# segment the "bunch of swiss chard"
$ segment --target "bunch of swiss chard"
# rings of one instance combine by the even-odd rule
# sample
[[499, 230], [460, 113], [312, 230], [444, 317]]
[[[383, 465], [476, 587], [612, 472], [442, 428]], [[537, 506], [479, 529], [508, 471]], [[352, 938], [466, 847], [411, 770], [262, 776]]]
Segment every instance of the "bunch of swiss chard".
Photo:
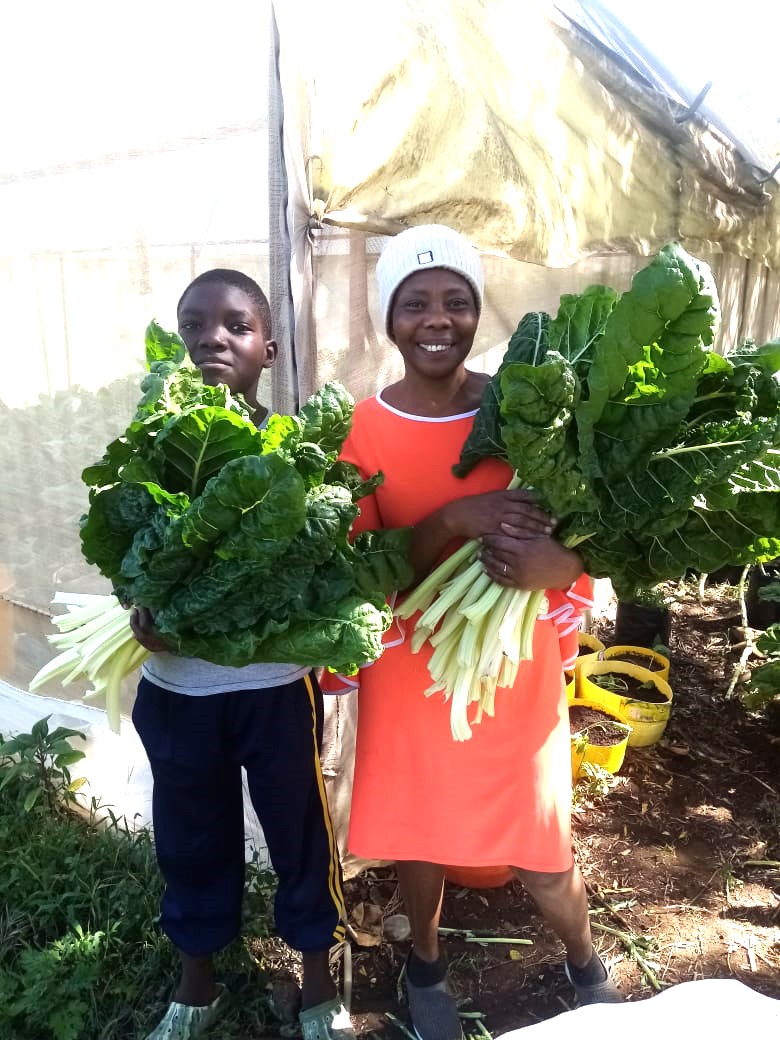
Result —
[[[223, 386], [204, 386], [199, 370], [185, 363], [187, 352], [181, 339], [152, 323], [146, 333], [147, 368], [137, 412], [125, 432], [108, 446], [102, 460], [82, 472], [89, 489], [89, 508], [80, 529], [83, 555], [111, 581], [119, 601], [153, 610], [157, 629], [178, 653], [237, 667], [260, 661], [329, 666], [348, 673], [380, 656], [382, 635], [393, 619], [385, 598], [411, 581], [407, 530], [360, 533], [352, 542], [347, 536], [358, 509], [354, 502], [381, 483], [381, 473], [365, 482], [356, 467], [336, 459], [350, 428], [354, 402], [341, 385], [330, 382], [308, 400], [296, 416], [271, 415], [264, 429], [255, 428], [245, 402]], [[114, 597], [106, 597], [105, 609], [91, 601], [67, 625], [76, 632], [62, 655], [34, 680], [36, 686], [55, 677], [67, 682], [82, 673], [117, 702], [119, 678], [140, 659], [126, 620]]]
[[[578, 295], [563, 295], [556, 317], [537, 311], [522, 317], [499, 369], [485, 389], [479, 411], [455, 472], [461, 477], [488, 455], [506, 460], [515, 471], [514, 485], [534, 488], [541, 504], [557, 519], [556, 537], [566, 546], [577, 548], [591, 577], [609, 577], [621, 599], [691, 569], [707, 573], [724, 565], [768, 560], [780, 555], [780, 343], [743, 344], [726, 358], [710, 350], [720, 320], [717, 293], [709, 268], [672, 243], [635, 275], [630, 289], [621, 295], [608, 286], [594, 285]], [[421, 595], [417, 589], [400, 608], [404, 615], [432, 604], [443, 574], [434, 572]], [[506, 605], [525, 595], [524, 615], [536, 615], [542, 596], [509, 591]], [[485, 686], [483, 649], [468, 699], [481, 699], [474, 684]], [[500, 651], [506, 658], [519, 633], [533, 629], [521, 619]], [[519, 657], [531, 655], [528, 639]]]
[[726, 357], [710, 351], [720, 317], [717, 292], [708, 267], [672, 243], [633, 278], [631, 289], [620, 296], [607, 286], [592, 286], [580, 295], [564, 296], [554, 320], [543, 313], [527, 314], [519, 324], [500, 369], [486, 389], [477, 422], [463, 450], [458, 472], [466, 473], [478, 459], [493, 454], [508, 460], [523, 484], [536, 489], [541, 503], [558, 519], [557, 537], [566, 545], [576, 545], [592, 577], [610, 577], [620, 597], [630, 599], [638, 589], [692, 570], [709, 572], [723, 565], [756, 562], [776, 557], [780, 551], [780, 341], [758, 346], [748, 341]]

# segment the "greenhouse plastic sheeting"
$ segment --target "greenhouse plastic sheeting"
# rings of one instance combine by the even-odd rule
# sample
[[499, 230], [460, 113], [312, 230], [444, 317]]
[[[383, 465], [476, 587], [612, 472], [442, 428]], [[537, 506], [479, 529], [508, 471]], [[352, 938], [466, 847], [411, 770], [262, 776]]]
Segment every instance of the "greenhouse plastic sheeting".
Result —
[[[725, 311], [717, 348], [726, 351], [748, 334], [762, 341], [780, 333], [780, 283], [773, 267], [779, 246], [775, 180], [762, 186], [720, 130], [696, 118], [677, 124], [678, 103], [643, 85], [549, 5], [503, 0], [334, 0], [323, 14], [301, 0], [224, 0], [219, 15], [251, 43], [248, 60], [231, 63], [229, 76], [216, 76], [212, 10], [176, 0], [164, 5], [138, 0], [129, 17], [96, 0], [84, 0], [77, 13], [35, 0], [15, 8], [12, 36], [36, 39], [37, 62], [48, 74], [29, 79], [27, 48], [8, 46], [0, 83], [15, 100], [6, 113], [0, 188], [0, 303], [4, 316], [4, 377], [0, 390], [0, 677], [20, 692], [50, 656], [50, 601], [56, 591], [107, 592], [106, 583], [81, 558], [77, 524], [87, 502], [79, 474], [125, 426], [136, 405], [143, 368], [143, 332], [151, 318], [173, 328], [177, 298], [192, 276], [212, 266], [239, 267], [268, 287], [281, 354], [262, 393], [272, 409], [289, 410], [328, 379], [338, 378], [360, 399], [401, 373], [398, 355], [381, 330], [373, 271], [385, 235], [426, 220], [442, 220], [469, 234], [484, 251], [488, 285], [473, 366], [491, 372], [524, 311], [556, 308], [560, 295], [602, 280], [624, 290], [648, 253], [678, 234], [691, 251], [712, 263]], [[353, 701], [328, 704], [327, 771], [340, 834], [347, 814], [354, 725]], [[4, 685], [0, 690], [0, 733], [23, 728], [19, 704]], [[74, 712], [85, 687], [45, 690]], [[128, 714], [136, 683], [125, 683], [123, 709]], [[47, 34], [36, 32], [45, 9]]]

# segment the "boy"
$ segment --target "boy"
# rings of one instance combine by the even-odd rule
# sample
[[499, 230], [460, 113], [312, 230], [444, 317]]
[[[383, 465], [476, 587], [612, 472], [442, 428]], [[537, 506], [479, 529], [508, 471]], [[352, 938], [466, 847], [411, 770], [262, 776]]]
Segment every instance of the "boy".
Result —
[[[325, 796], [319, 758], [323, 714], [321, 693], [311, 669], [290, 664], [258, 664], [236, 669], [171, 654], [155, 630], [150, 612], [138, 607], [130, 620], [134, 635], [154, 655], [144, 664], [132, 717], [154, 773], [153, 816], [157, 860], [166, 883], [159, 924], [179, 951], [183, 973], [165, 1016], [146, 1040], [190, 1040], [203, 1035], [222, 1010], [226, 990], [215, 980], [212, 956], [239, 935], [245, 864], [241, 766], [246, 769], [249, 792], [262, 827], [279, 884], [274, 905], [277, 930], [286, 942], [302, 953], [303, 974], [300, 1018], [304, 1040], [354, 1040], [355, 1035], [329, 970], [329, 948], [344, 938], [344, 911], [340, 863]], [[268, 415], [257, 399], [258, 379], [277, 357], [267, 298], [257, 283], [240, 272], [216, 268], [197, 277], [184, 292], [177, 307], [178, 329], [192, 360], [210, 386], [222, 383], [245, 398], [259, 427]]]

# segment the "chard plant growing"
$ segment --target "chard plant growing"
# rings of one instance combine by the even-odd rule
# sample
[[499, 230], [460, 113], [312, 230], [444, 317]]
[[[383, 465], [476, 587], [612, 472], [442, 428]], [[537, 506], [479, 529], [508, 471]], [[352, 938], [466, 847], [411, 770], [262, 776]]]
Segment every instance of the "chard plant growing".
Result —
[[[580, 552], [588, 575], [610, 578], [620, 599], [631, 599], [640, 590], [693, 569], [707, 573], [725, 565], [764, 561], [780, 556], [780, 341], [759, 346], [747, 341], [727, 357], [711, 351], [719, 320], [719, 302], [710, 269], [673, 242], [633, 277], [631, 288], [621, 295], [608, 286], [594, 285], [578, 295], [563, 295], [556, 317], [536, 311], [522, 317], [497, 374], [490, 380], [455, 472], [463, 476], [484, 457], [501, 457], [516, 471], [512, 486], [533, 487], [543, 508], [557, 518], [556, 538]], [[519, 661], [530, 656], [530, 635], [543, 602], [543, 593], [499, 589], [480, 573], [477, 542], [470, 542], [448, 559], [395, 609], [402, 618], [423, 610], [414, 634], [417, 648], [428, 638], [436, 647], [431, 669], [435, 689], [452, 698], [452, 731], [456, 740], [470, 737], [467, 707], [477, 702], [476, 720], [491, 710], [496, 686], [509, 684]]]
[[[774, 622], [758, 636], [755, 647], [761, 656], [761, 662], [751, 670], [749, 684], [741, 695], [741, 699], [749, 710], [771, 712], [771, 706], [780, 704], [780, 623]], [[780, 602], [780, 582], [773, 581], [759, 590], [759, 599], [771, 602]]]

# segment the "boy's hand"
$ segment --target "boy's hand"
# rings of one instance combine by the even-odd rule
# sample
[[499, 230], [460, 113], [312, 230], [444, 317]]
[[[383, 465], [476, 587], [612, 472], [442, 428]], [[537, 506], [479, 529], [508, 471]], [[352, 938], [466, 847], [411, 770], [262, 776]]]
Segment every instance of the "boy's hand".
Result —
[[130, 617], [130, 626], [136, 640], [150, 652], [171, 652], [171, 646], [156, 630], [154, 624], [154, 616], [148, 608], [133, 607]]
[[563, 546], [553, 538], [519, 538], [506, 535], [489, 535], [484, 537], [481, 558], [486, 573], [496, 582], [505, 586], [530, 590], [568, 588], [583, 572], [582, 560], [578, 553]]

